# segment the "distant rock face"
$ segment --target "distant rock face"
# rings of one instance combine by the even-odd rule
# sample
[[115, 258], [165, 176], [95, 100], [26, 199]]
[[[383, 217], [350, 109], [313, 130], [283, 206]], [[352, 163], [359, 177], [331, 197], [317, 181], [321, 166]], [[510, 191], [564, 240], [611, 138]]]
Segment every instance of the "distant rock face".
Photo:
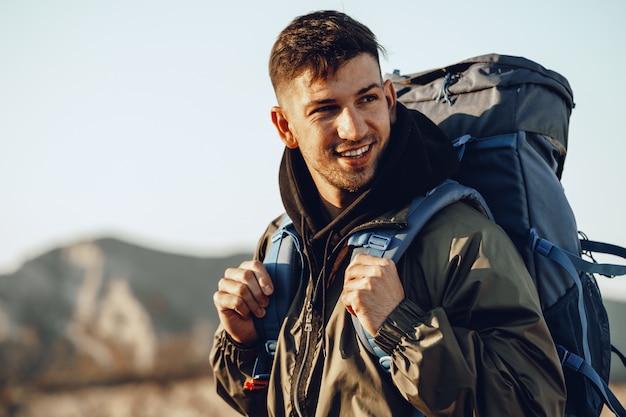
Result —
[[227, 258], [197, 258], [159, 252], [111, 239], [83, 242], [48, 253], [27, 263], [14, 274], [0, 276], [0, 391], [13, 387], [62, 388], [111, 383], [148, 378], [162, 380], [205, 374], [209, 372], [208, 357], [218, 320], [211, 297], [226, 267], [237, 265], [250, 254], [237, 255]]

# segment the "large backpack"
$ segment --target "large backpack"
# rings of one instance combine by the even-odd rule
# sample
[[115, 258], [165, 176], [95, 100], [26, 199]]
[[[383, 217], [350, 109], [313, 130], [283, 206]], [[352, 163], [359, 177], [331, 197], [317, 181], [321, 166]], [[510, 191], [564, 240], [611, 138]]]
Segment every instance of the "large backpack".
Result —
[[[545, 318], [562, 361], [568, 394], [566, 416], [598, 416], [605, 403], [617, 415], [626, 417], [626, 412], [608, 387], [612, 347], [607, 314], [593, 274], [612, 276], [626, 274], [626, 266], [591, 263], [580, 257], [585, 252], [605, 252], [626, 258], [626, 249], [581, 238], [572, 212], [560, 182], [567, 147], [569, 119], [574, 104], [572, 90], [564, 77], [524, 58], [491, 54], [474, 58], [444, 68], [408, 75], [388, 74], [387, 78], [393, 82], [400, 102], [425, 114], [442, 129], [458, 148], [461, 161], [460, 169], [454, 179], [468, 188], [445, 183], [414, 203], [414, 216], [409, 218], [409, 231], [385, 231], [351, 236], [349, 243], [359, 250], [397, 260], [413, 236], [436, 210], [458, 199], [468, 198], [479, 203], [508, 234], [522, 256], [537, 288]], [[287, 218], [274, 236], [265, 262], [278, 290], [275, 300], [288, 300], [301, 279], [299, 268], [299, 239]], [[259, 356], [256, 377], [257, 384], [267, 378], [279, 328], [288, 306], [281, 306], [273, 301], [262, 324], [268, 341], [266, 350]], [[355, 328], [365, 347], [380, 358], [381, 365], [388, 366], [389, 360], [355, 319]]]

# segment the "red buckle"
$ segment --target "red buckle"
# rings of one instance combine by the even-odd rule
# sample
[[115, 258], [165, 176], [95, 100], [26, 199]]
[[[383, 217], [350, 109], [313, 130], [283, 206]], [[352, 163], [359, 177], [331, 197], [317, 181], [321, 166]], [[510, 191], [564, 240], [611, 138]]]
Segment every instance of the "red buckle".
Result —
[[267, 388], [268, 384], [268, 380], [249, 379], [245, 381], [244, 385], [244, 389], [247, 391], [252, 391], [261, 390]]

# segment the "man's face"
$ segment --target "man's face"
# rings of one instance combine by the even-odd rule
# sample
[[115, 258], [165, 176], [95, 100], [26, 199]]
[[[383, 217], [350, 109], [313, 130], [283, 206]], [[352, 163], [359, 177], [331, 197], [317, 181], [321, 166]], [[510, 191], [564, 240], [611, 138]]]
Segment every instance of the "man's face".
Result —
[[284, 143], [290, 148], [299, 148], [316, 185], [322, 196], [332, 203], [341, 203], [354, 199], [354, 193], [360, 190], [372, 180], [381, 154], [389, 139], [392, 122], [395, 118], [395, 92], [390, 81], [383, 84], [377, 60], [369, 54], [361, 54], [346, 63], [328, 78], [313, 81], [311, 72], [305, 72], [290, 82], [282, 86], [279, 98], [281, 106], [272, 108], [272, 118]]

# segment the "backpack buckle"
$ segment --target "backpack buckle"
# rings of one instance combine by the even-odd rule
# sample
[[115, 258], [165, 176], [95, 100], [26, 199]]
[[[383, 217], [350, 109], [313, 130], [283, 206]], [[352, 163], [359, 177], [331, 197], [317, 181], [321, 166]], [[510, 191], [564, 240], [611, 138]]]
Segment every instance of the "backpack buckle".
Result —
[[268, 355], [274, 358], [276, 350], [277, 346], [277, 340], [267, 340], [265, 343], [265, 350]]
[[369, 236], [367, 243], [363, 247], [382, 251], [386, 251], [392, 239], [389, 237], [374, 233]]
[[[259, 389], [258, 381], [266, 381], [269, 379], [272, 365], [272, 361], [276, 351], [277, 344], [277, 340], [266, 340], [264, 347], [259, 353], [256, 358], [252, 374], [252, 380], [254, 383], [245, 389], [252, 390]], [[265, 387], [266, 383], [262, 386]]]

